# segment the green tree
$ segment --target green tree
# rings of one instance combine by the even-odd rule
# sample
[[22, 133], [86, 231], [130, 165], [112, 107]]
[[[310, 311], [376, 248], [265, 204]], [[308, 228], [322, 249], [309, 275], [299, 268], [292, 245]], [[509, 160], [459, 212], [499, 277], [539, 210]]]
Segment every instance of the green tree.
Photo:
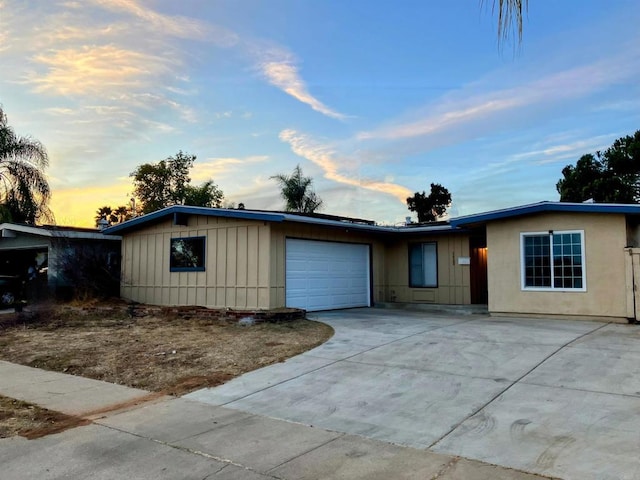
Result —
[[431, 190], [429, 196], [424, 192], [416, 192], [413, 196], [406, 199], [407, 205], [409, 210], [417, 213], [419, 223], [435, 221], [444, 215], [447, 209], [451, 204], [451, 194], [446, 188], [439, 184], [431, 183]]
[[142, 213], [149, 213], [172, 205], [183, 204], [208, 207], [221, 205], [223, 193], [211, 180], [199, 187], [190, 186], [191, 179], [188, 173], [193, 166], [196, 156], [187, 154], [179, 151], [176, 155], [154, 164], [149, 163], [138, 166], [129, 176], [133, 177], [134, 195], [142, 202]]
[[48, 157], [45, 147], [38, 141], [29, 137], [18, 136], [8, 123], [7, 116], [0, 107], [0, 213], [3, 221], [9, 221], [32, 224], [42, 220], [47, 221], [53, 221], [53, 216], [48, 206], [51, 194], [49, 186], [44, 171], [48, 164]]
[[285, 210], [290, 212], [313, 213], [321, 208], [323, 203], [322, 201], [311, 188], [312, 183], [312, 179], [303, 175], [302, 170], [298, 164], [294, 169], [291, 175], [280, 174], [270, 177], [278, 182], [281, 189], [281, 195], [285, 201]]
[[616, 140], [606, 151], [583, 155], [577, 162], [575, 166], [571, 165], [565, 166], [562, 171], [562, 178], [557, 182], [556, 186], [561, 202], [583, 202], [590, 199], [600, 203], [640, 203], [640, 130], [631, 136], [626, 136]]
[[195, 186], [187, 185], [185, 191], [184, 204], [186, 205], [221, 208], [224, 197], [223, 193], [211, 179], [200, 186]]

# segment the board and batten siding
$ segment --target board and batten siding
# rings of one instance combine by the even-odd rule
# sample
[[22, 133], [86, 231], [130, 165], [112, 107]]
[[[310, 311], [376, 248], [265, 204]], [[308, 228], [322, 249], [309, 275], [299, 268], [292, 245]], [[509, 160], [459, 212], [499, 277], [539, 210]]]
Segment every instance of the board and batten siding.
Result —
[[[122, 242], [122, 269], [121, 296], [126, 299], [153, 305], [197, 305], [211, 308], [264, 309], [271, 308], [270, 297], [270, 225], [260, 221], [230, 219], [193, 215], [188, 218], [188, 225], [183, 226], [167, 221], [125, 235]], [[170, 272], [170, 243], [172, 238], [205, 236], [205, 270], [198, 272]]]
[[371, 263], [370, 273], [371, 281], [372, 302], [383, 301], [385, 274], [385, 264], [384, 260], [385, 250], [384, 243], [374, 234], [351, 230], [348, 226], [331, 228], [318, 226], [310, 224], [300, 224], [285, 223], [281, 224], [273, 224], [271, 228], [271, 289], [270, 294], [271, 304], [275, 307], [284, 307], [286, 303], [285, 289], [286, 285], [286, 239], [290, 238], [363, 244], [370, 245]]
[[[459, 305], [471, 303], [470, 292], [470, 265], [459, 265], [458, 258], [463, 257], [469, 257], [469, 236], [465, 234], [454, 234], [450, 235], [433, 235], [417, 236], [394, 242], [388, 245], [386, 259], [388, 275], [388, 281], [386, 293], [386, 301], [404, 303], [430, 303]], [[414, 244], [432, 242], [437, 243], [438, 281], [438, 286], [434, 288], [428, 287], [411, 287], [409, 281], [409, 245]]]

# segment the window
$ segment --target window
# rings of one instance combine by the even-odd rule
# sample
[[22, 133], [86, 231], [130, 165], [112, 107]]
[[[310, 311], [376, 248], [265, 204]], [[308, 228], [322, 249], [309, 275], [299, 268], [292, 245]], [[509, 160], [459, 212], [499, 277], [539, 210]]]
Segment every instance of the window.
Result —
[[522, 262], [522, 289], [559, 290], [586, 290], [584, 266], [584, 231], [551, 231], [543, 233], [521, 233]]
[[170, 271], [180, 272], [181, 271], [205, 271], [205, 237], [187, 237], [185, 238], [172, 238], [170, 248]]
[[437, 266], [437, 243], [431, 242], [429, 243], [414, 244], [409, 246], [409, 259], [410, 281], [410, 287], [438, 287]]

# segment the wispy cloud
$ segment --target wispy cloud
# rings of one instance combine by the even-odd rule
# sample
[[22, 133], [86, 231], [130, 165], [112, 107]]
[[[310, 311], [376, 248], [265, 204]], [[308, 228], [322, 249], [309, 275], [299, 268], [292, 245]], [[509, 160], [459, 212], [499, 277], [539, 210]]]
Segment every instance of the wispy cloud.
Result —
[[307, 159], [317, 165], [323, 170], [325, 178], [343, 184], [366, 189], [387, 194], [393, 196], [403, 203], [413, 193], [407, 187], [390, 182], [359, 178], [355, 178], [340, 172], [340, 166], [349, 163], [337, 158], [337, 152], [330, 147], [314, 141], [308, 136], [291, 129], [280, 132], [280, 139], [289, 144], [293, 152], [297, 155]]
[[32, 60], [47, 67], [46, 73], [40, 75], [33, 73], [29, 75], [27, 81], [35, 86], [35, 91], [39, 93], [49, 93], [59, 95], [79, 95], [104, 96], [113, 95], [121, 91], [139, 88], [143, 83], [147, 83], [154, 77], [169, 71], [169, 61], [160, 57], [120, 48], [112, 45], [86, 46], [80, 48], [59, 50], [49, 53], [37, 54]]
[[272, 84], [299, 101], [308, 105], [314, 110], [332, 118], [344, 120], [346, 116], [328, 107], [319, 100], [309, 93], [308, 88], [299, 74], [298, 68], [288, 61], [281, 61], [279, 62], [271, 61], [260, 64], [261, 71], [271, 84]]
[[[396, 122], [373, 130], [361, 132], [355, 137], [359, 140], [399, 140], [438, 135], [442, 132], [459, 129], [473, 123], [485, 123], [499, 116], [513, 115], [527, 107], [540, 108], [546, 105], [554, 106], [563, 101], [578, 98], [636, 76], [640, 68], [640, 51], [636, 48], [632, 48], [623, 54], [588, 64], [553, 73], [517, 87], [496, 90], [487, 85], [486, 93], [472, 94], [470, 88], [451, 93], [438, 103], [429, 106], [429, 113], [418, 115], [416, 119]], [[479, 88], [475, 84], [473, 89]]]
[[194, 181], [206, 181], [230, 175], [234, 175], [241, 171], [246, 171], [246, 168], [251, 164], [266, 162], [270, 158], [265, 155], [252, 156], [239, 158], [225, 157], [227, 158], [210, 158], [203, 161], [197, 161], [194, 165], [191, 176]]
[[137, 0], [93, 0], [94, 3], [112, 11], [128, 13], [141, 20], [149, 27], [160, 34], [185, 39], [199, 40], [216, 43], [221, 46], [227, 47], [235, 45], [239, 39], [235, 33], [222, 27], [212, 25], [197, 19], [181, 16], [164, 15], [153, 10], [142, 6]]

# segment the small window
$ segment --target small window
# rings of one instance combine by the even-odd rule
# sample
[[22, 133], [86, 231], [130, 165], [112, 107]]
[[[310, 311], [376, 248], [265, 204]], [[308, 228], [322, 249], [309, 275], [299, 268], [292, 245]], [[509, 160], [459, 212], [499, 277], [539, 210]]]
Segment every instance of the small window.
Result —
[[582, 231], [573, 231], [569, 232], [563, 231], [551, 231], [543, 233], [521, 233], [522, 263], [522, 289], [563, 290], [577, 290], [582, 291], [586, 290], [586, 285], [584, 271], [584, 248]]
[[185, 238], [172, 238], [170, 250], [170, 271], [180, 272], [181, 271], [205, 271], [205, 237], [187, 237]]
[[434, 288], [438, 286], [437, 265], [437, 243], [433, 242], [428, 243], [414, 244], [409, 246], [409, 259], [410, 281], [410, 287], [429, 287]]

